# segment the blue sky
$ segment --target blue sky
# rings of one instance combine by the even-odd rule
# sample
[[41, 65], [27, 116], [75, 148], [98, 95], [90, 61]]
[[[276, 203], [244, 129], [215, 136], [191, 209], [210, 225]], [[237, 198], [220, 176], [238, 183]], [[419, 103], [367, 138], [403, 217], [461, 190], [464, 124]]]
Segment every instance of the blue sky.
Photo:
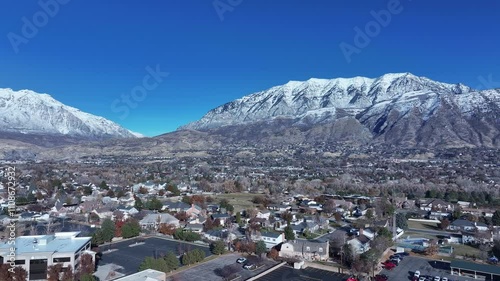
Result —
[[[179, 126], [200, 118], [210, 109], [245, 95], [293, 80], [361, 76], [376, 77], [388, 72], [409, 72], [440, 81], [455, 83], [460, 82], [475, 87], [491, 78], [500, 82], [500, 2], [492, 0], [479, 1], [391, 0], [275, 0], [143, 0], [55, 0], [27, 1], [5, 0], [0, 5], [0, 88], [27, 89], [50, 94], [59, 101], [90, 113], [103, 116], [132, 130], [151, 136], [175, 130]], [[147, 93], [132, 102], [134, 107], [121, 101], [121, 97], [139, 89], [148, 73], [147, 67], [170, 73], [159, 80], [149, 79]], [[375, 28], [373, 12], [382, 11], [391, 14], [391, 18], [371, 31], [367, 45], [355, 44], [355, 29]], [[339, 46], [342, 42], [358, 49], [348, 60]], [[52, 3], [49, 15], [39, 3]], [[38, 30], [33, 31], [24, 26], [23, 17]]]

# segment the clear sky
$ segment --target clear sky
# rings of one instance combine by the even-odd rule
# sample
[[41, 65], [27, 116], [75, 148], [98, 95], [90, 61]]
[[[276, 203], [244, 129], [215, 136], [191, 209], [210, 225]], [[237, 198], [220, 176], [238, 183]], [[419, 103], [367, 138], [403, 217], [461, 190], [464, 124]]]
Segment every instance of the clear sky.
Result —
[[[500, 79], [500, 1], [370, 0], [140, 0], [48, 0], [32, 1], [6, 0], [0, 4], [0, 88], [27, 89], [50, 94], [59, 101], [87, 112], [108, 118], [131, 130], [151, 136], [175, 130], [179, 126], [200, 118], [210, 109], [245, 95], [293, 80], [360, 76], [375, 77], [392, 72], [409, 72], [443, 82], [462, 83], [475, 87]], [[368, 42], [355, 39], [357, 26], [362, 31], [368, 30]], [[379, 23], [374, 23], [374, 12], [382, 11]], [[148, 74], [158, 67], [161, 73], [149, 79]], [[121, 100], [122, 95], [129, 96], [128, 103]], [[45, 9], [41, 3], [51, 3]], [[346, 50], [353, 52], [346, 57]]]

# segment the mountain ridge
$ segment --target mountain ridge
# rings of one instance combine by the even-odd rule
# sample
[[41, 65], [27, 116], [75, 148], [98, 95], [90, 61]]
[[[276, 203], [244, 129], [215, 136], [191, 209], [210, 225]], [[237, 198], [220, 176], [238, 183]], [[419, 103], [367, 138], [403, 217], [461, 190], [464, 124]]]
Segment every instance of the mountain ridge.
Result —
[[90, 114], [73, 107], [66, 105], [58, 101], [48, 94], [42, 93], [38, 93], [34, 91], [25, 89], [17, 91], [10, 88], [0, 88], [0, 131], [6, 133], [15, 133], [23, 135], [40, 135], [67, 136], [92, 139], [113, 138], [133, 138], [142, 137], [142, 135], [126, 129], [115, 123], [103, 117]]

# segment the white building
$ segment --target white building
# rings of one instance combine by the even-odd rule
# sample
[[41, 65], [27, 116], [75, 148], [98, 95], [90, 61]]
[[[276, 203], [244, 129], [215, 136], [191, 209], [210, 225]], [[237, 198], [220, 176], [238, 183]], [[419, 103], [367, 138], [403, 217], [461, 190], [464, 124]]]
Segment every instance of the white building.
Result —
[[115, 281], [166, 281], [166, 273], [164, 272], [159, 271], [151, 269], [147, 269], [127, 276], [115, 279]]
[[[80, 257], [84, 254], [90, 254], [95, 262], [95, 252], [91, 251], [91, 237], [77, 237], [81, 232], [60, 232], [56, 234], [28, 236], [21, 236], [16, 238], [14, 245], [10, 245], [8, 241], [0, 244], [0, 263], [13, 263], [17, 266], [23, 267], [28, 273], [28, 280], [42, 280], [47, 279], [47, 268], [52, 265], [57, 263], [62, 264], [63, 268], [67, 268], [71, 266], [73, 270], [78, 269], [80, 261]], [[12, 256], [11, 247], [15, 247], [14, 256]]]
[[285, 238], [284, 237], [284, 233], [260, 232], [262, 233], [260, 233], [252, 236], [252, 240], [257, 241], [264, 241], [267, 249], [270, 249], [284, 242]]

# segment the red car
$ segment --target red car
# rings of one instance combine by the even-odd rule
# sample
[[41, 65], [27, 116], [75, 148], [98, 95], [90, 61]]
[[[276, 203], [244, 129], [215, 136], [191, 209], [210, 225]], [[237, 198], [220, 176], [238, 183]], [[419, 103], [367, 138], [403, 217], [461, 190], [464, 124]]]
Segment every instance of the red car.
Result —
[[380, 274], [375, 276], [375, 281], [387, 281], [388, 279], [388, 277], [387, 276], [383, 274]]
[[347, 281], [358, 281], [358, 280], [352, 277], [351, 277], [346, 280]]
[[391, 270], [395, 268], [396, 266], [394, 263], [390, 262], [385, 262], [384, 264], [384, 268], [388, 270]]

